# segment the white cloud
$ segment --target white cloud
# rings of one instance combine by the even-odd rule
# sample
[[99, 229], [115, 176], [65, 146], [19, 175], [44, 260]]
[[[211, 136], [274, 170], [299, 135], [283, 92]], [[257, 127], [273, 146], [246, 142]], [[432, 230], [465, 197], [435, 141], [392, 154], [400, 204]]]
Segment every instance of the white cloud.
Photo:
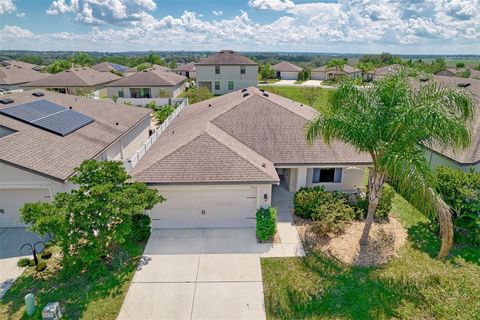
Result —
[[0, 0], [0, 15], [2, 15], [6, 13], [11, 13], [15, 11], [16, 9], [16, 8], [12, 0]]
[[217, 10], [213, 10], [212, 13], [213, 15], [217, 16], [221, 16], [223, 15], [223, 11], [221, 10], [215, 11]]
[[24, 12], [19, 12], [21, 13], [16, 13], [16, 15], [19, 19], [20, 18], [24, 19], [26, 17], [26, 13]]
[[35, 37], [35, 36], [30, 30], [21, 28], [22, 27], [6, 25], [1, 29], [0, 30], [0, 41], [10, 40], [21, 39], [31, 39]]
[[264, 10], [268, 10], [281, 11], [294, 8], [295, 6], [294, 2], [290, 0], [249, 0], [248, 3], [249, 6], [255, 9]]

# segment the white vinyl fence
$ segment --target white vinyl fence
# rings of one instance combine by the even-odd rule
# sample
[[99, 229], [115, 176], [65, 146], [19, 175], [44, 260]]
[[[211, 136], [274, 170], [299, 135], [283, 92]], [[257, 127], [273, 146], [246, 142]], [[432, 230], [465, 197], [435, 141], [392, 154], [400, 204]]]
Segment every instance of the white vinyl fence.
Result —
[[133, 169], [151, 147], [154, 143], [159, 137], [166, 129], [173, 120], [184, 108], [188, 106], [188, 100], [183, 98], [181, 103], [170, 116], [166, 119], [164, 123], [158, 126], [149, 138], [144, 144], [131, 158], [125, 161], [125, 167], [128, 173], [132, 169]]

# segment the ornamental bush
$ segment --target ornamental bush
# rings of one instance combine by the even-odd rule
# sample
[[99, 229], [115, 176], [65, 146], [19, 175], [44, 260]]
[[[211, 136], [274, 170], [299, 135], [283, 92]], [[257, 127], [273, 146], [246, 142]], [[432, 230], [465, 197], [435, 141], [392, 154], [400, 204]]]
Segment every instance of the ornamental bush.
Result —
[[30, 259], [28, 258], [22, 258], [17, 262], [17, 266], [20, 267], [26, 267], [30, 265]]
[[294, 196], [294, 210], [296, 215], [303, 218], [308, 219], [312, 218], [312, 214], [319, 205], [324, 202], [329, 195], [323, 186], [318, 186], [310, 188], [302, 188], [297, 191]]
[[267, 240], [272, 239], [275, 234], [276, 230], [277, 214], [277, 210], [271, 206], [266, 208], [261, 208], [257, 210], [256, 215], [256, 234], [258, 238], [262, 241], [266, 241]]
[[347, 224], [357, 216], [356, 209], [348, 204], [345, 198], [336, 197], [333, 193], [332, 196], [326, 201], [315, 208], [312, 214], [312, 220], [314, 221], [311, 227], [311, 231], [320, 236], [325, 235], [330, 233], [339, 234], [343, 232]]
[[151, 220], [149, 216], [145, 214], [135, 214], [133, 215], [132, 216], [132, 240], [139, 242], [142, 241], [147, 241], [150, 236], [151, 230], [150, 226], [151, 224]]

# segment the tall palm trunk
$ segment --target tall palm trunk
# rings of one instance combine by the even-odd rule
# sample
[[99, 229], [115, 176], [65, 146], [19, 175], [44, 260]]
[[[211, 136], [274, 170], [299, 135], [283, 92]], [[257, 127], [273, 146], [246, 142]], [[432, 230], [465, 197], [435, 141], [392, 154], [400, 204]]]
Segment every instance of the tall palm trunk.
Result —
[[381, 196], [382, 188], [385, 182], [386, 173], [377, 171], [375, 168], [371, 168], [369, 173], [368, 186], [368, 210], [364, 228], [359, 242], [361, 246], [367, 246], [370, 231], [378, 205]]

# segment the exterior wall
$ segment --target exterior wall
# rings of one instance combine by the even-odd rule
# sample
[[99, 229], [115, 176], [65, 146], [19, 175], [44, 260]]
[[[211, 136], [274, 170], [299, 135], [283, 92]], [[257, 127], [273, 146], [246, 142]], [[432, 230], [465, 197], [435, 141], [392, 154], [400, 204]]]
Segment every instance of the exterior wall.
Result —
[[325, 80], [327, 79], [326, 72], [314, 71], [312, 71], [311, 74], [311, 79], [314, 80]]
[[130, 94], [130, 88], [150, 88], [151, 94], [151, 98], [160, 98], [160, 90], [163, 89], [167, 91], [170, 95], [170, 97], [175, 98], [182, 93], [185, 89], [185, 82], [175, 86], [160, 86], [156, 87], [140, 86], [118, 87], [107, 87], [107, 94], [108, 98], [113, 98], [114, 96], [119, 97], [118, 93], [119, 89], [123, 89], [124, 94], [124, 98], [132, 98]]
[[[195, 67], [196, 69], [196, 87], [205, 86], [205, 84], [200, 85], [200, 83], [211, 82], [211, 89], [213, 94], [223, 94], [252, 86], [257, 86], [258, 80], [258, 66], [245, 66], [245, 74], [240, 74], [240, 65], [220, 65], [220, 74], [215, 74], [215, 65], [199, 65]], [[228, 90], [228, 82], [233, 80], [234, 84], [233, 90]], [[220, 90], [215, 90], [215, 81], [220, 81]]]
[[[324, 186], [326, 190], [333, 191], [351, 191], [363, 187], [364, 175], [368, 166], [345, 166], [335, 165], [333, 166], [305, 166], [299, 167], [283, 168], [283, 176], [289, 191], [294, 192], [298, 190], [302, 187]], [[323, 168], [342, 168], [342, 176], [340, 182], [330, 183], [312, 183], [314, 168]]]
[[187, 72], [185, 71], [173, 71], [174, 73], [187, 77], [191, 79], [195, 79], [196, 77], [196, 72], [194, 71]]
[[6, 90], [6, 91], [22, 89], [20, 84], [14, 84], [10, 85], [6, 84], [0, 84], [0, 89]]
[[458, 163], [450, 159], [429, 150], [425, 150], [425, 156], [428, 162], [432, 169], [435, 169], [436, 167], [443, 166], [452, 168], [467, 172], [469, 172], [472, 168], [476, 170], [474, 171], [480, 172], [480, 163], [479, 163], [475, 165], [461, 165]]
[[298, 72], [280, 72], [280, 79], [283, 80], [297, 80], [298, 78]]

